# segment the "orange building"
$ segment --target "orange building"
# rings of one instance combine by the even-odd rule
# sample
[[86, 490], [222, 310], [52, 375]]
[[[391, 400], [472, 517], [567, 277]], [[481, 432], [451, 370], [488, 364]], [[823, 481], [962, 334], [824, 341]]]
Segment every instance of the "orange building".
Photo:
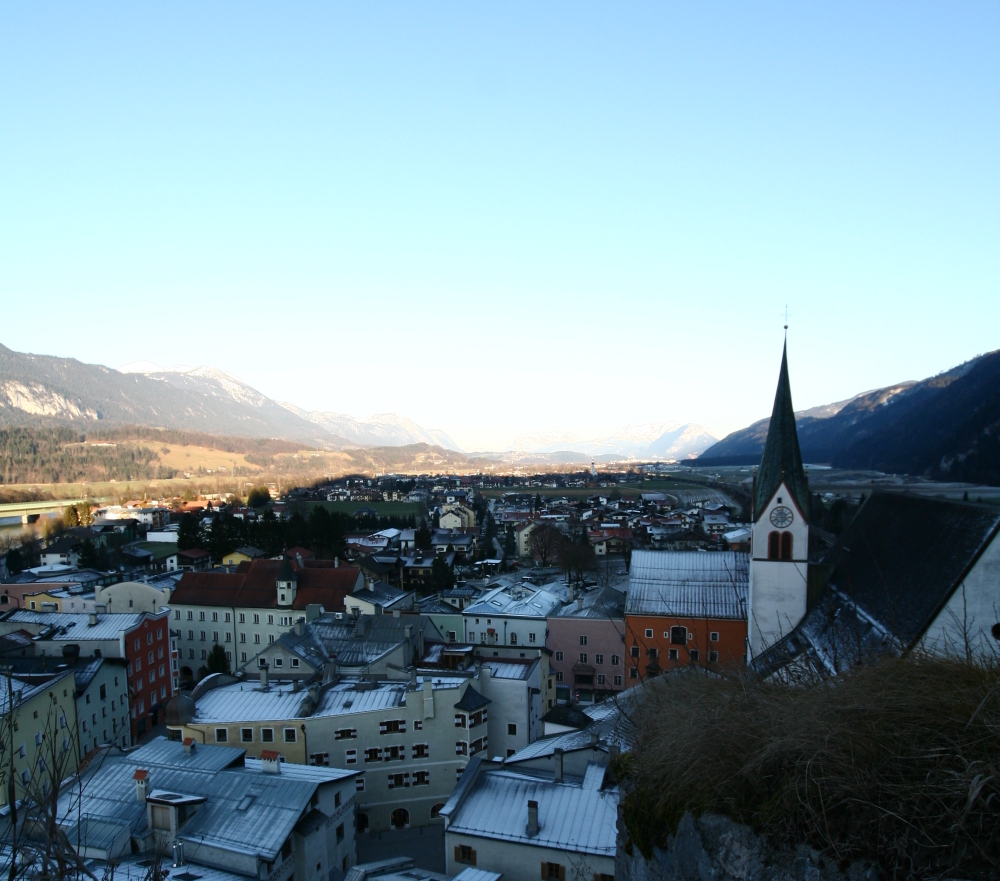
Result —
[[627, 684], [682, 666], [698, 665], [709, 667], [742, 665], [746, 663], [747, 601], [749, 578], [749, 556], [743, 552], [701, 552], [635, 551], [632, 556], [625, 615], [626, 667]]

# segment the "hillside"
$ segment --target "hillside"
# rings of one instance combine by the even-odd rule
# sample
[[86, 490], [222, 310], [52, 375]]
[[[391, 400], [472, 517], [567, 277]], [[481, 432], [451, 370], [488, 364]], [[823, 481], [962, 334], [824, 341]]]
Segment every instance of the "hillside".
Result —
[[121, 373], [100, 365], [85, 364], [74, 359], [18, 353], [0, 345], [0, 424], [11, 426], [47, 426], [70, 425], [80, 430], [137, 425], [246, 437], [280, 437], [330, 449], [345, 446], [343, 441], [256, 392], [256, 397], [233, 393], [218, 377], [210, 373], [187, 379], [175, 374], [168, 377]]
[[[835, 467], [921, 475], [934, 478], [1000, 485], [1000, 350], [976, 358], [936, 376], [917, 382], [904, 383], [865, 393], [841, 403], [798, 413], [796, 421], [803, 458], [811, 464], [828, 464]], [[699, 465], [756, 464], [760, 459], [769, 420], [764, 419], [730, 435], [704, 452], [697, 461]]]

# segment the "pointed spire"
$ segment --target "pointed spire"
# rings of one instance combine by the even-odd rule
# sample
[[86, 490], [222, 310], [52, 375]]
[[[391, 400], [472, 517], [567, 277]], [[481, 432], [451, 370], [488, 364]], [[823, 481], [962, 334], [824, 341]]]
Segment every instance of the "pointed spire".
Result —
[[753, 515], [756, 522], [783, 481], [805, 517], [809, 517], [809, 490], [802, 463], [792, 402], [787, 364], [787, 341], [784, 347], [776, 394], [760, 467], [756, 476], [754, 488]]

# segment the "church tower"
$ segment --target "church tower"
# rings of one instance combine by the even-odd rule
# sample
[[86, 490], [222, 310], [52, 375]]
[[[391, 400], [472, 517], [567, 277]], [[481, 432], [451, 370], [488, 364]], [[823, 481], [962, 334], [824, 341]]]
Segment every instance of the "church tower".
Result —
[[754, 658], [794, 628], [805, 616], [807, 608], [809, 516], [810, 496], [799, 447], [788, 374], [786, 344], [783, 353], [774, 403], [761, 463], [754, 480], [748, 617], [749, 661]]

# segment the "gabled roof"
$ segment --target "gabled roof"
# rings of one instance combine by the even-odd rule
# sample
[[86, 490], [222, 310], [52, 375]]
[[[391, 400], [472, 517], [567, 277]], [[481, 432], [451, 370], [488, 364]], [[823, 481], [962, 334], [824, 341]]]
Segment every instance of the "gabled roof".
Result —
[[722, 619], [746, 619], [746, 608], [749, 580], [749, 558], [747, 554], [728, 551], [715, 552], [635, 551], [632, 556], [625, 614]]
[[805, 518], [809, 517], [809, 492], [798, 441], [787, 366], [787, 343], [784, 348], [776, 393], [761, 462], [754, 484], [753, 513], [755, 520], [761, 516], [765, 508], [783, 481]]

